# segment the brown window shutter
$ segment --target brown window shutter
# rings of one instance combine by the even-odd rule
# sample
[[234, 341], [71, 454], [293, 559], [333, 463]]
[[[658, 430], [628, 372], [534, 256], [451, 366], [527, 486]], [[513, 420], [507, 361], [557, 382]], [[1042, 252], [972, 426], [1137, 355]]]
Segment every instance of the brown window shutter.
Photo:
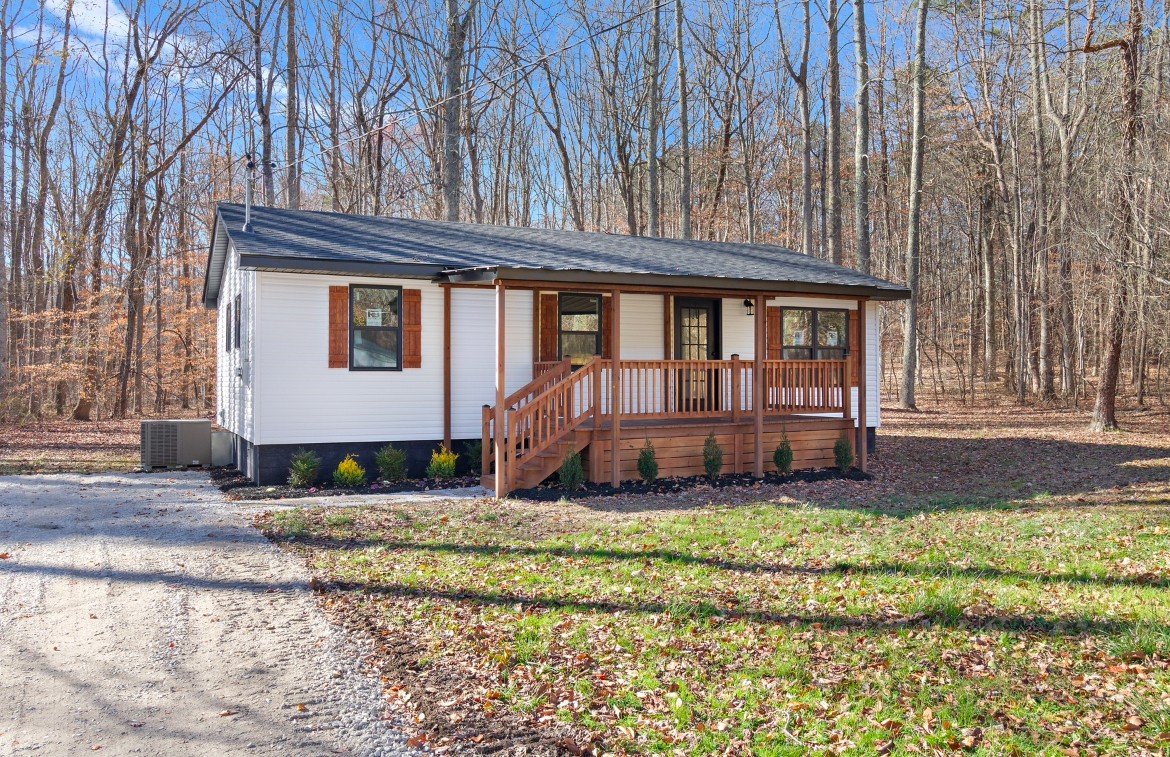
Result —
[[538, 302], [540, 311], [539, 316], [539, 343], [540, 361], [555, 361], [559, 359], [558, 338], [558, 323], [559, 301], [558, 295], [554, 293], [540, 294]]
[[853, 310], [849, 312], [848, 336], [849, 344], [849, 360], [851, 361], [852, 379], [852, 386], [858, 386], [858, 380], [861, 368], [860, 363], [860, 333], [858, 311]]
[[782, 359], [781, 326], [781, 308], [777, 307], [766, 307], [766, 321], [767, 359], [772, 360]]
[[403, 369], [421, 368], [422, 360], [422, 305], [422, 294], [420, 289], [403, 289], [402, 294], [402, 310], [403, 344], [402, 349]]
[[329, 368], [348, 368], [349, 310], [349, 288], [345, 286], [329, 286]]
[[612, 324], [613, 304], [611, 296], [602, 297], [602, 316], [601, 320], [602, 336], [602, 357], [609, 360], [612, 356]]

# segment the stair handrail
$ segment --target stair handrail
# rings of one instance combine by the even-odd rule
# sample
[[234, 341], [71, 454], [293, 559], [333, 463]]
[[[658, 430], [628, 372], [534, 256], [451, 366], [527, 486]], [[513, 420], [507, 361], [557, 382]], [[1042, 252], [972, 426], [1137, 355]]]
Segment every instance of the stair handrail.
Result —
[[517, 410], [508, 412], [505, 424], [508, 449], [508, 481], [514, 481], [514, 463], [538, 455], [561, 441], [594, 415], [596, 409], [593, 404], [594, 395], [592, 382], [601, 381], [600, 359], [594, 357], [579, 368], [558, 380]]
[[505, 398], [504, 407], [511, 410], [516, 410], [532, 401], [539, 394], [571, 372], [571, 365], [570, 360], [566, 358], [547, 370], [538, 374], [529, 382]]

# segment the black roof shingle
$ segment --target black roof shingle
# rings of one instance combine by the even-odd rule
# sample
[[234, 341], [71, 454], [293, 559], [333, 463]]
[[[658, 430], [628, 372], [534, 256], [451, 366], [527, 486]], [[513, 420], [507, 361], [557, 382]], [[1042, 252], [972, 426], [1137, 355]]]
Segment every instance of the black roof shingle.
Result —
[[[381, 269], [431, 276], [472, 269], [494, 270], [503, 278], [547, 278], [535, 275], [540, 271], [586, 275], [634, 277], [680, 277], [719, 280], [706, 283], [710, 287], [744, 286], [744, 282], [768, 282], [800, 285], [794, 291], [842, 291], [882, 299], [903, 299], [909, 295], [904, 287], [777, 246], [770, 245], [638, 237], [611, 234], [368, 216], [262, 207], [252, 207], [252, 231], [244, 232], [245, 207], [238, 204], [220, 203], [216, 225], [237, 248], [243, 267], [261, 270], [307, 270], [370, 272]], [[223, 260], [216, 262], [217, 243], [213, 240], [205, 299], [215, 300]]]

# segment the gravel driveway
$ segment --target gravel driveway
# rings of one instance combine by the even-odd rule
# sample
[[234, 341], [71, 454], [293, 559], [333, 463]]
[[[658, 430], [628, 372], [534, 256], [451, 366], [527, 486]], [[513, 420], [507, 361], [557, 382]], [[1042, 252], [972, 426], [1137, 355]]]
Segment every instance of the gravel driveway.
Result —
[[365, 676], [360, 659], [366, 652], [325, 620], [307, 586], [307, 572], [248, 525], [247, 514], [224, 500], [201, 473], [0, 477], [0, 660], [6, 704], [0, 710], [0, 754], [73, 754], [248, 755], [405, 754], [405, 739], [383, 715], [380, 685]]

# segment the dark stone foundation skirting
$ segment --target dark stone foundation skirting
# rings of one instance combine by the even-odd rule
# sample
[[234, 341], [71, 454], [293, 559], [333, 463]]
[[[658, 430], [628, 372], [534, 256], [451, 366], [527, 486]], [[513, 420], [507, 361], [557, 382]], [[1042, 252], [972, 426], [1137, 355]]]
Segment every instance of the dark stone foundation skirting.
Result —
[[[432, 452], [443, 444], [440, 440], [429, 440], [296, 444], [254, 445], [239, 439], [251, 454], [243, 458], [243, 465], [238, 465], [240, 470], [259, 485], [274, 485], [286, 483], [292, 455], [298, 450], [303, 449], [315, 452], [322, 460], [322, 477], [326, 478], [346, 456], [352, 453], [371, 478], [377, 473], [374, 456], [385, 444], [390, 443], [407, 454], [408, 475], [412, 477], [422, 477], [430, 461]], [[465, 446], [470, 440], [453, 440], [452, 448], [459, 456], [457, 463], [457, 474], [462, 475], [471, 470], [478, 471], [481, 460], [469, 461]]]
[[[377, 469], [374, 460], [375, 453], [388, 442], [357, 442], [298, 444], [255, 445], [237, 435], [234, 447], [234, 459], [236, 467], [259, 485], [276, 485], [286, 483], [292, 454], [301, 448], [316, 452], [322, 458], [322, 473], [326, 478], [348, 454], [353, 454], [372, 477]], [[423, 477], [432, 452], [441, 445], [441, 440], [392, 441], [397, 448], [407, 453], [409, 476]], [[465, 447], [467, 443], [475, 440], [453, 440], [452, 447], [460, 456], [457, 462], [457, 474], [478, 473], [480, 460], [469, 461]], [[866, 434], [868, 453], [873, 454], [876, 449], [876, 428], [869, 427]]]

